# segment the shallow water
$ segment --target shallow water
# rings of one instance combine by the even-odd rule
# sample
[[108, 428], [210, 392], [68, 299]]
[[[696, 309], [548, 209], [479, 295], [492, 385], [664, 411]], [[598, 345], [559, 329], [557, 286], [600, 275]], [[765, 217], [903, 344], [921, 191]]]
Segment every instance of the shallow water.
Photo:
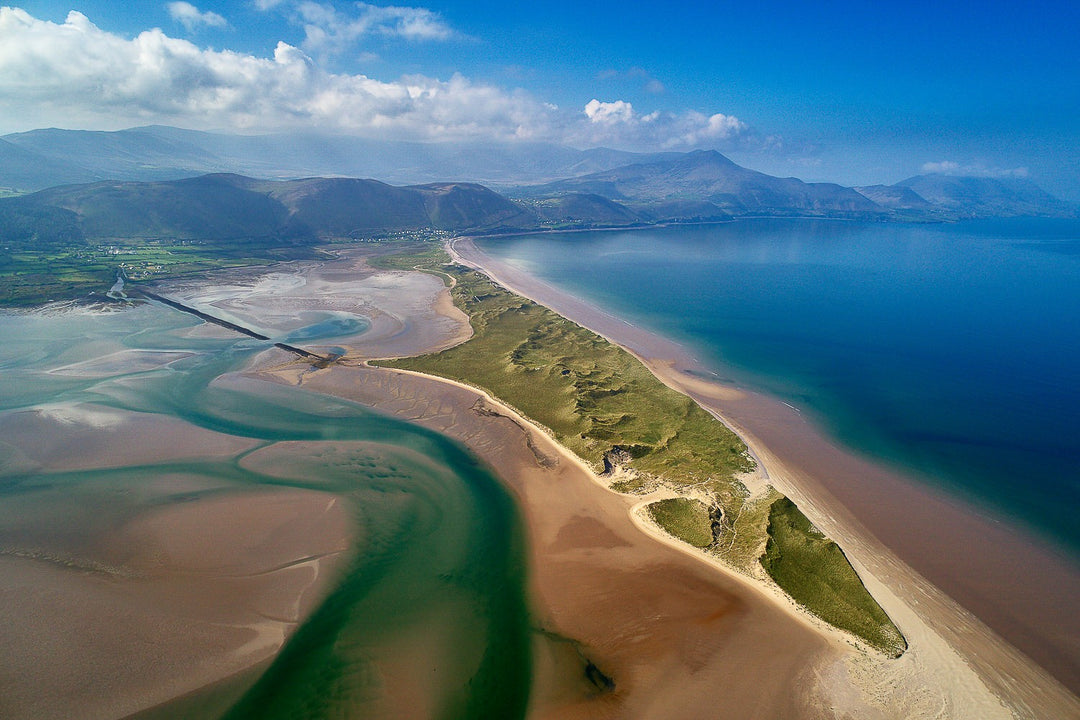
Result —
[[[0, 443], [0, 496], [11, 512], [0, 512], [0, 545], [10, 548], [104, 527], [164, 503], [183, 502], [202, 494], [269, 485], [320, 489], [346, 499], [354, 515], [359, 541], [343, 578], [227, 717], [397, 717], [421, 706], [430, 718], [519, 717], [524, 713], [530, 678], [530, 629], [524, 594], [525, 577], [521, 529], [514, 505], [495, 477], [462, 448], [439, 435], [343, 401], [288, 387], [237, 379], [228, 375], [269, 344], [250, 340], [195, 337], [187, 332], [198, 321], [157, 305], [144, 305], [106, 313], [78, 310], [0, 315], [0, 421], [13, 427], [34, 417], [53, 433], [110, 433], [134, 412], [161, 414], [225, 435], [256, 440], [256, 447], [230, 457], [100, 469], [51, 471], [32, 460], [38, 448]], [[304, 339], [339, 337], [367, 326], [359, 318], [318, 318], [291, 338]], [[170, 491], [167, 478], [185, 479]]]
[[691, 347], [721, 378], [776, 395], [814, 417], [844, 443], [889, 462], [922, 479], [1024, 523], [1075, 553], [1080, 553], [1080, 526], [1074, 520], [1080, 501], [1080, 227], [1077, 221], [1012, 220], [944, 225], [877, 224], [816, 220], [750, 220], [718, 225], [607, 232], [553, 234], [482, 240], [479, 244], [488, 253]]

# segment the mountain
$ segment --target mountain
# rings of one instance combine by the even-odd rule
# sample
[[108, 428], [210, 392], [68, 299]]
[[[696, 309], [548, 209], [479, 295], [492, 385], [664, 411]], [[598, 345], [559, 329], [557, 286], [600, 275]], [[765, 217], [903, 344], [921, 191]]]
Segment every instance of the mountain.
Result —
[[232, 174], [211, 174], [200, 177], [158, 182], [104, 182], [51, 188], [24, 196], [0, 199], [0, 241], [23, 244], [32, 243], [39, 249], [52, 242], [168, 239], [190, 241], [243, 243], [265, 245], [309, 244], [334, 237], [354, 237], [419, 228], [480, 231], [535, 228], [537, 216], [481, 185], [458, 183], [397, 187], [376, 181], [339, 178], [317, 178], [289, 181], [265, 181]]
[[374, 177], [400, 185], [462, 180], [501, 185], [542, 182], [675, 155], [634, 153], [601, 148], [581, 150], [549, 143], [501, 142], [429, 143], [370, 140], [356, 137], [309, 132], [298, 132], [251, 136], [201, 132], [162, 126], [148, 126], [111, 132], [44, 129], [4, 136], [0, 141], [8, 144], [7, 150], [20, 149], [38, 159], [38, 167], [28, 160], [9, 162], [0, 145], [0, 186], [32, 191], [56, 185], [97, 180], [145, 181], [174, 179], [226, 172], [268, 179], [287, 179], [317, 176]]
[[60, 160], [55, 160], [0, 138], [0, 187], [22, 190], [33, 190], [60, 184], [83, 183], [99, 180], [102, 176]]
[[600, 225], [611, 226], [623, 226], [641, 223], [648, 219], [620, 204], [598, 195], [585, 193], [570, 193], [565, 195], [522, 202], [535, 212], [543, 223], [553, 227], [583, 227]]
[[895, 210], [910, 210], [930, 212], [936, 207], [910, 188], [905, 186], [873, 185], [852, 188], [869, 199], [883, 207]]
[[533, 197], [552, 197], [568, 193], [590, 193], [627, 205], [633, 210], [648, 213], [650, 208], [672, 203], [694, 202], [711, 204], [718, 212], [733, 215], [802, 215], [840, 217], [866, 217], [887, 215], [888, 211], [852, 189], [829, 183], [806, 183], [794, 178], [778, 178], [744, 168], [715, 151], [697, 151], [646, 163], [637, 163], [521, 190], [522, 194]]
[[[140, 129], [113, 132], [64, 130], [52, 128], [8, 135], [3, 138], [6, 142], [54, 162], [93, 175], [94, 179], [158, 180], [178, 178], [228, 169], [220, 159], [196, 145], [184, 141], [165, 138]], [[49, 186], [61, 183], [53, 182]]]
[[1058, 199], [1027, 179], [953, 176], [938, 174], [929, 174], [911, 177], [891, 187], [909, 189], [936, 207], [962, 218], [1038, 216], [1057, 217], [1077, 217], [1079, 208], [1075, 205]]

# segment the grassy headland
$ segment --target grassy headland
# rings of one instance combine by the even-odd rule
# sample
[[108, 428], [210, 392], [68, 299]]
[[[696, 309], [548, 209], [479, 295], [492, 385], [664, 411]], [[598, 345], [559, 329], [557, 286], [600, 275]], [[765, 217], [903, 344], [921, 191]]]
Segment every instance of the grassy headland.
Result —
[[756, 467], [744, 443], [737, 435], [687, 397], [667, 387], [630, 353], [546, 308], [510, 292], [470, 268], [451, 264], [444, 251], [428, 246], [405, 254], [380, 258], [376, 264], [386, 269], [411, 269], [439, 275], [449, 284], [454, 302], [469, 316], [475, 334], [467, 342], [436, 354], [382, 361], [380, 365], [437, 375], [483, 388], [547, 429], [561, 443], [599, 471], [617, 492], [640, 493], [663, 486], [677, 491], [682, 497], [652, 503], [646, 511], [665, 531], [691, 545], [702, 548], [744, 572], [756, 573], [759, 562], [780, 587], [816, 615], [891, 654], [899, 654], [906, 646], [899, 632], [866, 590], [858, 576], [836, 544], [821, 537], [822, 547], [807, 542], [808, 530], [791, 521], [781, 529], [779, 520], [799, 511], [774, 489], [752, 498], [738, 476]]

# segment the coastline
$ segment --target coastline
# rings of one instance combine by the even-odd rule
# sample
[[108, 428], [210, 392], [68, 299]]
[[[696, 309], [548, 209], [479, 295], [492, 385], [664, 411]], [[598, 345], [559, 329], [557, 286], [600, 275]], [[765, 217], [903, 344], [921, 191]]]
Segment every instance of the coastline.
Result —
[[[739, 433], [768, 472], [770, 482], [794, 499], [814, 522], [842, 545], [868, 586], [912, 642], [913, 649], [927, 645], [934, 636], [946, 647], [953, 647], [995, 692], [1040, 717], [1077, 711], [1076, 687], [1080, 684], [1078, 622], [1067, 601], [1080, 595], [1080, 569], [1021, 531], [981, 515], [957, 501], [854, 454], [826, 438], [794, 409], [778, 400], [705, 380], [709, 371], [678, 345], [629, 323], [482, 253], [469, 238], [458, 238], [449, 245], [454, 260], [481, 270], [509, 289], [546, 306], [631, 351], [663, 382], [691, 397]], [[912, 637], [912, 626], [925, 626]]]
[[[725, 409], [724, 419], [744, 436], [768, 477], [843, 545], [866, 583], [908, 637], [911, 648], [898, 660], [888, 659], [808, 614], [769, 582], [745, 576], [661, 531], [639, 509], [649, 497], [620, 495], [545, 431], [481, 390], [432, 376], [367, 366], [367, 359], [431, 352], [463, 342], [472, 334], [468, 319], [452, 302], [448, 291], [431, 275], [370, 269], [365, 251], [344, 251], [335, 261], [291, 264], [277, 272], [226, 272], [215, 285], [176, 282], [169, 289], [247, 322], [265, 319], [274, 327], [289, 327], [310, 311], [357, 312], [371, 319], [370, 329], [341, 342], [349, 347], [346, 359], [318, 369], [273, 348], [258, 354], [247, 368], [225, 377], [228, 382], [280, 382], [356, 401], [455, 438], [493, 468], [517, 503], [527, 536], [528, 591], [535, 624], [533, 647], [534, 680], [528, 718], [697, 718], [704, 708], [721, 707], [738, 716], [778, 718], [1080, 717], [1080, 702], [879, 545], [847, 509], [804, 472], [805, 457], [786, 458], [783, 443], [754, 435], [738, 412], [750, 412], [747, 392], [714, 384], [684, 370], [691, 361], [677, 346], [593, 308], [615, 326], [641, 334], [637, 341], [672, 351], [647, 354], [627, 345], [660, 379], [706, 406]], [[153, 718], [211, 698], [222, 706], [270, 656], [323, 593], [349, 543], [343, 517], [304, 537], [335, 537], [327, 568], [296, 565], [297, 594], [288, 598], [290, 623], [256, 654], [148, 697], [152, 684], [139, 677], [123, 694]], [[207, 439], [188, 432], [180, 446], [107, 445], [78, 463], [108, 466], [169, 455]], [[276, 511], [256, 523], [260, 503], [221, 501], [210, 524], [227, 533], [251, 531], [252, 525], [219, 520], [220, 513], [241, 513], [258, 526], [280, 521]], [[199, 537], [191, 512], [143, 529], [173, 542]], [[290, 532], [270, 546], [249, 547], [253, 564], [270, 562], [284, 546], [299, 548]], [[102, 366], [174, 359], [108, 354]], [[66, 447], [45, 444], [40, 451], [58, 466], [67, 466]], [[296, 513], [308, 501], [290, 490], [289, 501], [273, 506]], [[312, 518], [342, 505], [311, 497]], [[590, 666], [615, 683], [607, 689], [587, 680]], [[223, 443], [217, 452], [231, 456], [251, 443]], [[64, 367], [65, 371], [93, 372], [102, 363]], [[218, 333], [210, 326], [194, 326], [188, 334]], [[194, 512], [205, 506], [188, 503], [177, 509]], [[882, 510], [903, 519], [902, 507]], [[65, 405], [58, 421], [72, 415]], [[266, 491], [267, 501], [282, 491]]]

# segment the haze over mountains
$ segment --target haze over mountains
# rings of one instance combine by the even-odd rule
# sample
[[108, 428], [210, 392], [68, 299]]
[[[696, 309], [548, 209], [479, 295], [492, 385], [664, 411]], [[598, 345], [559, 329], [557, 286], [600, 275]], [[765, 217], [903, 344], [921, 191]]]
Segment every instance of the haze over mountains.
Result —
[[286, 133], [251, 136], [218, 134], [160, 126], [150, 126], [112, 132], [48, 129], [12, 134], [0, 138], [0, 185], [31, 191], [66, 183], [105, 180], [167, 180], [211, 173], [226, 172], [268, 179], [290, 179], [315, 176], [371, 177], [393, 184], [417, 184], [441, 181], [468, 181], [495, 184], [543, 182], [608, 169], [636, 162], [674, 157], [679, 153], [642, 154], [600, 148], [582, 151], [549, 143], [430, 143], [368, 140], [356, 137], [315, 133]]
[[[422, 228], [482, 232], [568, 227], [625, 226], [657, 222], [715, 221], [744, 216], [801, 216], [893, 220], [950, 220], [975, 217], [1034, 216], [1076, 217], [1078, 207], [1053, 197], [1028, 180], [923, 175], [896, 184], [854, 188], [775, 177], [741, 167], [716, 151], [644, 154], [598, 149], [584, 151], [548, 144], [434, 144], [370, 141], [350, 137], [296, 134], [232, 136], [155, 126], [115, 132], [40, 130], [0, 138], [0, 186], [38, 193], [0, 200], [0, 238], [22, 242], [35, 238], [97, 238], [260, 239], [264, 241], [305, 242]], [[402, 187], [354, 177], [373, 177], [410, 186]], [[495, 184], [501, 195], [481, 185]]]

